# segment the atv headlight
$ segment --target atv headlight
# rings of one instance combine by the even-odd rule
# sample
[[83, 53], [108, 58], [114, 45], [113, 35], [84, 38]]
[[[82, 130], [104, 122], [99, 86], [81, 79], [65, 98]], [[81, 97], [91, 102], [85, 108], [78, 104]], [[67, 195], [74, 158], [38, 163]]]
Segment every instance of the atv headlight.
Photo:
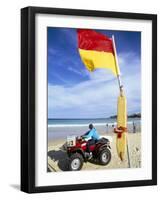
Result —
[[67, 136], [67, 147], [71, 147], [76, 145], [76, 136]]

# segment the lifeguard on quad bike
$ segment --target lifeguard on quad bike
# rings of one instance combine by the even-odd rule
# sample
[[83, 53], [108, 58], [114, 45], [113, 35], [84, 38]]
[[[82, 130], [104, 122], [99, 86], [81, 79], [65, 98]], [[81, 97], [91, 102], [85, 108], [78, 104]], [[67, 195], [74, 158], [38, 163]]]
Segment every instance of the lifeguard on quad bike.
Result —
[[71, 136], [67, 137], [67, 153], [69, 157], [69, 170], [74, 171], [81, 170], [82, 167], [84, 162], [88, 162], [87, 161], [92, 159], [97, 161], [99, 164], [103, 165], [107, 165], [110, 161], [111, 159], [110, 142], [108, 139], [103, 137], [101, 138], [98, 134], [96, 130], [91, 123], [89, 126], [90, 130], [85, 134], [79, 137], [73, 136]]

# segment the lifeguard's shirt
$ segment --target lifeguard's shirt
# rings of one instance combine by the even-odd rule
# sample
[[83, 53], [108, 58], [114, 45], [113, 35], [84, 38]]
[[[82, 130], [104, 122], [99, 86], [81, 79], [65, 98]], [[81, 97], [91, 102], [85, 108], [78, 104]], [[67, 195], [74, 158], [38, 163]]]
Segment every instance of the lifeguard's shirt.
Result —
[[84, 135], [85, 138], [90, 139], [90, 138], [95, 140], [99, 140], [100, 138], [100, 137], [96, 129], [94, 128], [90, 131], [89, 131], [87, 135]]

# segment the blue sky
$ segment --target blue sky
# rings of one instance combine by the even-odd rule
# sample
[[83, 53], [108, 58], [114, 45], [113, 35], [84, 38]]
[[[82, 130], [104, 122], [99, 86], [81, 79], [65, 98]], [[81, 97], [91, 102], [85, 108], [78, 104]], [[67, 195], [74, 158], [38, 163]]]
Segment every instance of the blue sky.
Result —
[[[112, 115], [115, 115], [117, 110], [117, 99], [119, 92], [117, 79], [113, 75], [110, 70], [104, 69], [100, 69], [90, 72], [87, 70], [82, 62], [78, 52], [77, 41], [77, 36], [76, 29], [66, 28], [60, 28], [48, 27], [47, 31], [48, 31], [48, 71], [48, 118], [106, 118]], [[127, 98], [128, 114], [136, 112], [140, 112], [141, 108], [141, 33], [139, 32], [99, 30], [95, 30], [110, 37], [114, 35], [118, 55], [118, 59], [121, 73], [121, 77]]]

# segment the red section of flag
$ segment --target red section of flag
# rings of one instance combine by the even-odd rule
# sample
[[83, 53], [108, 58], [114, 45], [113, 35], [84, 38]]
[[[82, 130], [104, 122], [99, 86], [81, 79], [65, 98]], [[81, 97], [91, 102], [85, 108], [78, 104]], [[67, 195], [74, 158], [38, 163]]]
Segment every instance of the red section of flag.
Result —
[[104, 35], [95, 31], [86, 29], [79, 29], [77, 30], [78, 36], [78, 48], [86, 50], [92, 50], [99, 51], [110, 52], [114, 54], [113, 46], [112, 43], [112, 39], [111, 39]]

